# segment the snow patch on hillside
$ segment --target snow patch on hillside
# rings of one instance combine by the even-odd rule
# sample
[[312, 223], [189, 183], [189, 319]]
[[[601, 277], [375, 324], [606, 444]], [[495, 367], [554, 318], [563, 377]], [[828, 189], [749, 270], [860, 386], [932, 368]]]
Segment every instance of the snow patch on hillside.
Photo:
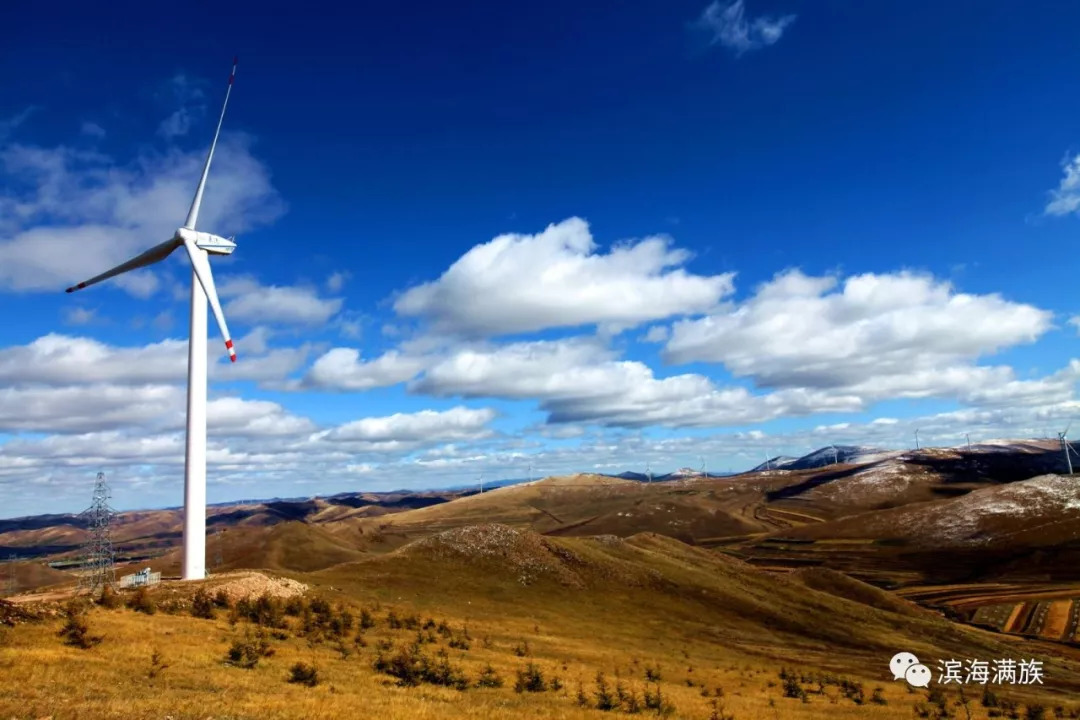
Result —
[[903, 493], [914, 481], [917, 475], [912, 469], [903, 463], [895, 460], [888, 460], [862, 469], [849, 476], [837, 479], [813, 489], [807, 495], [839, 504], [853, 504], [860, 507], [888, 501]]
[[937, 507], [904, 514], [911, 536], [925, 540], [980, 544], [989, 542], [1003, 532], [1023, 531], [1026, 525], [1064, 520], [1080, 515], [1080, 483], [1074, 478], [1055, 475], [1045, 475], [1003, 486], [977, 490]]

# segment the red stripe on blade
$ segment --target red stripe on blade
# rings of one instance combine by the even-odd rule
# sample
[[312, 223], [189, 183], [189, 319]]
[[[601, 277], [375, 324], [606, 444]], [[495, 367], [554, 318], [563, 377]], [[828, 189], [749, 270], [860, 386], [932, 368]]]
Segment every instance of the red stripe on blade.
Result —
[[230, 339], [225, 341], [225, 347], [231, 350], [233, 347], [233, 341]]

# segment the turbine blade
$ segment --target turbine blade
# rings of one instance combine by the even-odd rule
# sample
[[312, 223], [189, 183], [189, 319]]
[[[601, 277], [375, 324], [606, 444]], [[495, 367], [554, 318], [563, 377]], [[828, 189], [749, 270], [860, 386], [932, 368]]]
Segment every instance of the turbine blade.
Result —
[[196, 276], [206, 295], [223, 337], [231, 362], [236, 362], [237, 357], [217, 294], [207, 253], [196, 246], [193, 241], [185, 241], [184, 244], [189, 256]]
[[65, 292], [70, 293], [98, 283], [126, 272], [153, 264], [165, 259], [169, 255], [182, 243], [174, 238], [162, 243], [123, 263], [103, 273], [93, 277], [88, 280], [67, 288]]
[[232, 71], [229, 77], [225, 98], [213, 140], [205, 162], [201, 177], [186, 220], [184, 227], [193, 230], [195, 229], [207, 178], [222, 125], [225, 112], [235, 77], [238, 60], [235, 56]]
[[1067, 436], [1067, 434], [1069, 430], [1071, 427], [1071, 421], [1069, 422], [1065, 430], [1062, 434], [1063, 436]]

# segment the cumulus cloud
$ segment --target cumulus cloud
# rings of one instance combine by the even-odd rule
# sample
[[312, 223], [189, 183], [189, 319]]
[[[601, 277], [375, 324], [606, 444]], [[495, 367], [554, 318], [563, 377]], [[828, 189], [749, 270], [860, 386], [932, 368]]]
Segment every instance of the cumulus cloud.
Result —
[[612, 352], [595, 340], [578, 338], [560, 341], [523, 342], [495, 348], [469, 348], [460, 350], [429, 368], [422, 377], [410, 384], [411, 391], [439, 396], [492, 397], [511, 399], [537, 399], [552, 423], [585, 423], [629, 427], [660, 425], [676, 427], [732, 425], [766, 421], [780, 416], [832, 411], [853, 411], [862, 409], [861, 399], [849, 395], [792, 389], [768, 395], [755, 395], [743, 387], [717, 388], [709, 378], [691, 373], [658, 379], [647, 365], [639, 362], [617, 360]]
[[[113, 267], [171, 236], [186, 215], [204, 160], [204, 149], [188, 152], [171, 147], [164, 152], [146, 150], [124, 163], [101, 153], [62, 146], [48, 147], [13, 144], [0, 147], [0, 181], [9, 189], [0, 200], [0, 291], [54, 291]], [[212, 172], [212, 189], [206, 194], [198, 225], [225, 236], [272, 222], [284, 212], [284, 204], [271, 182], [269, 170], [252, 153], [253, 138], [240, 133], [225, 133], [219, 143]], [[138, 296], [157, 290], [157, 277], [150, 271], [128, 274], [109, 282]]]
[[410, 288], [397, 298], [393, 307], [400, 315], [422, 317], [432, 322], [437, 331], [475, 336], [488, 336], [603, 323], [631, 327], [653, 320], [707, 311], [732, 290], [732, 274], [704, 276], [690, 274], [682, 266], [691, 258], [688, 252], [673, 248], [666, 237], [653, 237], [616, 245], [606, 254], [599, 253], [586, 221], [573, 217], [534, 235], [505, 234], [473, 248], [456, 261], [438, 280]]
[[96, 320], [96, 310], [91, 308], [77, 307], [71, 307], [64, 310], [64, 323], [71, 325], [88, 325]]
[[235, 397], [226, 397], [209, 401], [207, 407], [207, 418], [208, 432], [226, 436], [276, 437], [305, 435], [313, 432], [318, 428], [311, 419], [291, 414], [277, 403], [259, 400], [251, 400]]
[[749, 51], [763, 48], [777, 43], [786, 30], [796, 20], [796, 15], [792, 14], [777, 17], [763, 16], [747, 19], [744, 0], [736, 0], [728, 4], [723, 4], [718, 0], [706, 6], [696, 24], [698, 28], [708, 33], [711, 45], [719, 44], [731, 51], [738, 57]]
[[336, 271], [330, 274], [326, 281], [326, 287], [329, 292], [334, 293], [340, 292], [351, 275], [348, 271]]
[[1050, 198], [1044, 210], [1047, 215], [1062, 216], [1080, 211], [1080, 152], [1074, 156], [1065, 158], [1062, 162], [1062, 167], [1064, 175], [1056, 189], [1050, 192]]
[[58, 386], [0, 387], [0, 432], [17, 433], [31, 432], [74, 433], [127, 428], [141, 425], [148, 426], [161, 419], [164, 413], [182, 408], [187, 394], [177, 386], [159, 385], [125, 386], [109, 384]]
[[737, 376], [751, 377], [760, 387], [844, 390], [869, 398], [912, 397], [971, 392], [1006, 379], [1009, 368], [983, 368], [970, 365], [976, 359], [1019, 344], [1034, 342], [1051, 327], [1052, 313], [1029, 305], [1008, 301], [998, 295], [973, 295], [956, 292], [949, 283], [911, 272], [857, 275], [840, 282], [836, 277], [811, 277], [792, 269], [761, 285], [750, 299], [703, 318], [675, 322], [663, 355], [671, 363], [720, 362]]
[[292, 324], [310, 326], [325, 324], [340, 311], [344, 300], [340, 298], [321, 298], [316, 287], [263, 285], [252, 277], [225, 277], [218, 284], [219, 296], [226, 300], [223, 309], [227, 318], [255, 322]]
[[350, 422], [319, 434], [318, 439], [358, 449], [381, 451], [401, 451], [448, 441], [476, 440], [490, 436], [492, 432], [487, 426], [496, 416], [496, 412], [489, 408], [476, 409], [458, 406], [446, 411], [426, 410], [414, 413], [399, 413], [384, 417], [372, 417]]
[[[573, 442], [545, 445], [526, 435], [425, 442], [432, 431], [442, 434], [439, 424], [381, 418], [347, 434], [352, 439], [327, 439], [321, 431], [308, 436], [254, 436], [222, 439], [219, 432], [210, 432], [208, 458], [211, 501], [242, 497], [292, 496], [304, 485], [321, 494], [360, 489], [430, 488], [475, 483], [480, 473], [490, 480], [524, 477], [530, 461], [537, 475], [566, 474], [596, 467], [612, 473], [628, 469], [644, 471], [647, 462], [657, 474], [698, 463], [704, 455], [711, 470], [743, 470], [761, 462], [762, 455], [800, 455], [834, 443], [903, 449], [912, 446], [912, 432], [917, 426], [925, 445], [962, 445], [968, 432], [973, 443], [997, 437], [1050, 437], [1080, 411], [1080, 401], [1062, 401], [1048, 406], [976, 408], [887, 422], [846, 422], [776, 433], [759, 429], [657, 436], [638, 430], [593, 431]], [[20, 487], [0, 512], [9, 515], [84, 508], [95, 471], [106, 468], [114, 490], [114, 502], [122, 507], [149, 507], [179, 504], [183, 453], [183, 432], [111, 431], [12, 439], [0, 444], [0, 487]], [[48, 488], [48, 505], [25, 488]], [[483, 428], [475, 422], [465, 422], [465, 428]], [[238, 413], [240, 421], [254, 413]]]
[[397, 351], [389, 351], [370, 361], [361, 361], [359, 349], [341, 347], [329, 350], [314, 362], [300, 383], [295, 385], [293, 389], [310, 388], [333, 390], [359, 391], [399, 384], [415, 377], [431, 361], [424, 357], [413, 356]]
[[[185, 382], [187, 370], [187, 340], [169, 339], [141, 346], [117, 347], [89, 338], [50, 333], [25, 345], [0, 348], [0, 384], [15, 385], [47, 385], [55, 387], [101, 383], [116, 385], [168, 384]], [[217, 345], [208, 348], [209, 374], [212, 380], [236, 380], [279, 381], [303, 366], [311, 352], [310, 344], [295, 348], [268, 348], [262, 331], [258, 329], [250, 335], [237, 340], [237, 348], [246, 353], [244, 361], [233, 364], [224, 362], [222, 353]]]
[[91, 121], [84, 121], [80, 128], [80, 133], [85, 136], [99, 139], [105, 137], [106, 133], [103, 127], [96, 123]]
[[667, 341], [670, 335], [669, 328], [663, 325], [653, 325], [642, 337], [640, 341], [648, 343], [663, 343]]

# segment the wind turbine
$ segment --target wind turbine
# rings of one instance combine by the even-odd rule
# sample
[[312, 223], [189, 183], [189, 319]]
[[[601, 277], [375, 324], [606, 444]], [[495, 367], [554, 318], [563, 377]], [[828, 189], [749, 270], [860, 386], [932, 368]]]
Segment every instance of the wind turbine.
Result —
[[1059, 440], [1066, 459], [1069, 475], [1073, 475], [1073, 469], [1071, 461], [1070, 452], [1071, 449], [1067, 440], [1067, 432], [1071, 427], [1071, 423], [1066, 427], [1065, 431], [1058, 433]]
[[967, 449], [970, 450], [971, 446], [970, 438], [970, 434], [969, 433], [965, 433], [966, 440], [967, 444]]
[[236, 248], [234, 240], [195, 230], [207, 179], [236, 72], [237, 62], [235, 57], [217, 126], [186, 221], [170, 239], [111, 269], [67, 289], [69, 294], [126, 272], [162, 261], [181, 246], [185, 248], [192, 267], [188, 360], [188, 384], [185, 461], [185, 484], [182, 579], [204, 579], [206, 574], [206, 436], [207, 370], [207, 301], [212, 310], [223, 337], [231, 361], [236, 362], [236, 353], [215, 288], [208, 255], [230, 255]]
[[652, 480], [652, 474], [650, 466], [650, 465], [647, 461], [646, 468], [646, 474], [648, 483], [651, 484]]
[[838, 464], [838, 451], [835, 445], [831, 445], [832, 451], [833, 449], [834, 459], [834, 464]]
[[701, 461], [701, 474], [703, 478], [707, 478], [706, 463], [704, 456], [699, 456]]
[[478, 493], [483, 494], [483, 484], [484, 476], [482, 472], [479, 477], [479, 482], [480, 488]]
[[770, 470], [770, 459], [767, 451], [765, 454], [765, 466], [766, 470]]
[[916, 429], [914, 432], [916, 447], [917, 450], [920, 449], [918, 434], [920, 429]]

